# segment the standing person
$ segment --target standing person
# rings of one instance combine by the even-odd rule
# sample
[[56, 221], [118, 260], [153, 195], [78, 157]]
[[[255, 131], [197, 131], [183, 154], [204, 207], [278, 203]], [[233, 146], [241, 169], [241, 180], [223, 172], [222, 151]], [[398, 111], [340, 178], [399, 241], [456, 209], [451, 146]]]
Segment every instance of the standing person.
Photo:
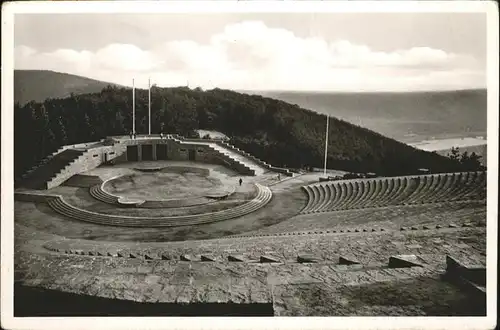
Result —
[[278, 173], [278, 181], [280, 181], [280, 173]]
[[132, 141], [132, 135], [133, 137], [132, 131], [130, 131], [129, 136]]
[[239, 182], [240, 187], [242, 184], [242, 179], [240, 177]]

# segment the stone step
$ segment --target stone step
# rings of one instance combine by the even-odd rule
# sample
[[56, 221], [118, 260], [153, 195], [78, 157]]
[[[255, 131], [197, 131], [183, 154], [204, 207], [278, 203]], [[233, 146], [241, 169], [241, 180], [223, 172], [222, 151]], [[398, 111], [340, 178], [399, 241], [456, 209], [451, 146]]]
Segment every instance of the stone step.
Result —
[[227, 220], [233, 218], [242, 216], [255, 211], [265, 206], [272, 199], [272, 193], [269, 188], [257, 184], [258, 192], [257, 196], [249, 202], [233, 208], [216, 212], [193, 215], [166, 217], [154, 217], [150, 218], [126, 216], [116, 216], [88, 211], [69, 204], [61, 198], [55, 198], [48, 202], [49, 206], [55, 211], [63, 215], [82, 221], [92, 222], [100, 224], [130, 226], [146, 227], [150, 226], [154, 227], [173, 226], [207, 223]]
[[301, 212], [305, 214], [309, 213], [330, 212], [350, 209], [380, 207], [400, 205], [414, 205], [447, 201], [455, 201], [478, 200], [482, 199], [486, 189], [484, 175], [472, 173], [452, 173], [405, 177], [366, 179], [360, 181], [346, 180], [319, 184], [317, 183], [302, 187], [308, 198], [308, 203]]

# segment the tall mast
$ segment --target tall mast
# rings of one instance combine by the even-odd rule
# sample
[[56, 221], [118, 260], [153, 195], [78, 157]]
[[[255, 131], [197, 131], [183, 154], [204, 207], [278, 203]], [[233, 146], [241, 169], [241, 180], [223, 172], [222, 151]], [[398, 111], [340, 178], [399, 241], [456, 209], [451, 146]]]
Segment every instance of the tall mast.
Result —
[[325, 148], [324, 165], [324, 176], [326, 176], [327, 158], [328, 140], [329, 122], [329, 116], [327, 115], [326, 127], [325, 140]]
[[132, 132], [134, 135], [135, 131], [135, 79], [133, 79], [133, 102], [133, 115], [132, 122], [133, 120], [132, 127]]
[[148, 134], [151, 135], [151, 90], [150, 77], [148, 80], [148, 107], [149, 123], [149, 127]]

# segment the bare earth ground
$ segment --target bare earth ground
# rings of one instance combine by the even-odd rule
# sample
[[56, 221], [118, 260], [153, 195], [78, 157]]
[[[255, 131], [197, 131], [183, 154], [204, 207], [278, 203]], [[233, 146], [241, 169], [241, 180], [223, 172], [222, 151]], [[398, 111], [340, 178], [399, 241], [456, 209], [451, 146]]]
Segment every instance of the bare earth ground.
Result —
[[[297, 214], [304, 207], [307, 198], [299, 187], [319, 178], [317, 174], [313, 174], [283, 180], [277, 185], [275, 175], [261, 178], [249, 177], [243, 177], [244, 183], [228, 201], [194, 208], [190, 207], [173, 209], [151, 209], [119, 208], [96, 200], [88, 194], [88, 189], [62, 186], [53, 189], [49, 192], [64, 194], [68, 202], [77, 206], [97, 212], [116, 214], [147, 216], [159, 216], [188, 214], [195, 211], [214, 211], [224, 208], [237, 206], [256, 195], [252, 183], [258, 180], [267, 180], [275, 184], [271, 187], [273, 194], [272, 200], [265, 207], [243, 217], [205, 225], [176, 227], [177, 228], [131, 228], [96, 225], [89, 223], [85, 223], [64, 217], [55, 212], [46, 203], [39, 203], [15, 202], [15, 217], [17, 222], [44, 232], [52, 233], [70, 238], [82, 238], [90, 240], [127, 241], [167, 241], [216, 238], [241, 233], [276, 224]], [[114, 172], [106, 169], [107, 174], [103, 175], [104, 171], [93, 170], [91, 174], [112, 177]]]
[[197, 194], [207, 193], [222, 186], [220, 180], [208, 177], [201, 177], [193, 173], [187, 173], [183, 174], [159, 172], [157, 173], [137, 173], [130, 176], [126, 176], [112, 180], [105, 186], [105, 190], [111, 194], [147, 200], [158, 200], [190, 197]]
[[[167, 167], [159, 171], [147, 173], [136, 171], [133, 174], [120, 177], [108, 181], [104, 187], [104, 190], [111, 194], [116, 195], [147, 200], [158, 200], [186, 198], [216, 192], [231, 191], [230, 186], [226, 189], [220, 178], [213, 175], [198, 172], [188, 169], [184, 172], [172, 171]], [[236, 182], [231, 185], [236, 187]]]

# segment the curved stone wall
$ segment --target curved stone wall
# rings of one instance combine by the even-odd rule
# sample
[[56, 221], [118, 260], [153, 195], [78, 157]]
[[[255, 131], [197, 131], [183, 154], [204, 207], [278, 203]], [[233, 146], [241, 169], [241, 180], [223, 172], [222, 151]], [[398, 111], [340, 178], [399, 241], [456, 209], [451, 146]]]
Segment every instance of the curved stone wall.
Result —
[[193, 225], [209, 223], [227, 220], [243, 216], [264, 207], [272, 199], [272, 193], [270, 189], [261, 185], [256, 184], [258, 192], [255, 198], [248, 202], [230, 209], [215, 212], [200, 214], [179, 216], [163, 217], [140, 217], [112, 215], [94, 212], [79, 208], [66, 202], [62, 196], [57, 196], [49, 199], [48, 203], [53, 210], [63, 215], [77, 220], [82, 221], [105, 225], [135, 227], [171, 227]]

